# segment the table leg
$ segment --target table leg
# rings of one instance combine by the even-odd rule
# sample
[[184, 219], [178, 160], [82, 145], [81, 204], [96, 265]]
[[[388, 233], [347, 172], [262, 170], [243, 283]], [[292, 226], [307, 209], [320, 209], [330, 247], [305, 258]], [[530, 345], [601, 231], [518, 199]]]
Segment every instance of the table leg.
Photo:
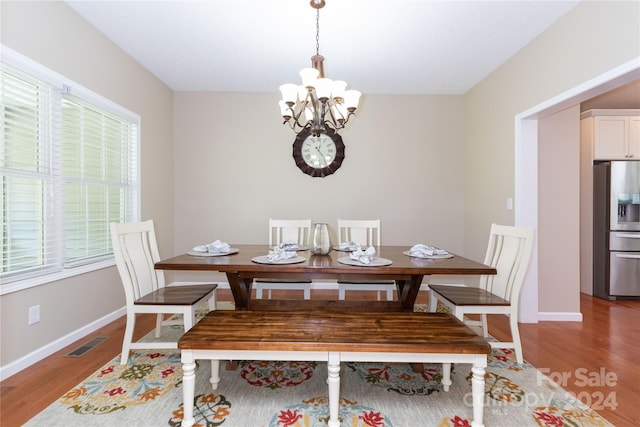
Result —
[[451, 363], [443, 363], [442, 366], [442, 380], [443, 388], [445, 392], [448, 392], [451, 384], [452, 384], [450, 377], [451, 367]]
[[486, 356], [483, 364], [474, 363], [472, 370], [472, 380], [471, 378], [472, 386], [473, 413], [472, 427], [483, 427], [483, 412], [484, 398], [485, 378]]
[[239, 365], [239, 361], [236, 361], [230, 360], [226, 362], [226, 370], [235, 370], [237, 369]]
[[183, 381], [182, 385], [183, 391], [183, 420], [181, 424], [182, 427], [190, 427], [194, 425], [195, 421], [193, 412], [194, 410], [195, 384], [195, 372], [196, 366], [192, 351], [182, 350], [181, 358], [183, 373]]
[[234, 300], [236, 310], [247, 310], [251, 291], [252, 280], [244, 280], [240, 278], [238, 272], [227, 272], [226, 274]]
[[409, 281], [396, 280], [396, 287], [398, 291], [398, 296], [401, 306], [402, 311], [412, 312], [423, 280], [424, 275], [412, 275]]
[[340, 352], [329, 352], [328, 359], [328, 378], [327, 380], [329, 392], [329, 415], [328, 427], [340, 427], [339, 414], [339, 397], [340, 379], [339, 375], [340, 371]]
[[212, 385], [212, 389], [215, 390], [218, 388], [218, 383], [219, 385], [220, 379], [219, 374], [220, 360], [211, 360], [211, 373], [210, 382]]

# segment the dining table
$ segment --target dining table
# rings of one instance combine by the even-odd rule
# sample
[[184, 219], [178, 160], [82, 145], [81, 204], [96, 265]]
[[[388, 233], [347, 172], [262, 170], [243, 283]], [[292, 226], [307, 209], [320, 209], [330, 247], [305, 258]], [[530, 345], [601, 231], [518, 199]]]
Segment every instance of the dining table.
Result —
[[[441, 255], [425, 258], [410, 256], [410, 246], [380, 246], [375, 248], [375, 257], [367, 264], [351, 259], [350, 252], [335, 250], [326, 255], [315, 255], [309, 250], [297, 250], [295, 257], [272, 263], [267, 260], [270, 248], [267, 244], [232, 244], [228, 253], [208, 254], [190, 252], [159, 261], [154, 265], [157, 270], [225, 272], [233, 297], [236, 310], [275, 310], [286, 311], [293, 310], [372, 311], [413, 311], [415, 302], [425, 277], [433, 275], [491, 275], [497, 273], [495, 268], [455, 254]], [[364, 300], [286, 299], [252, 299], [252, 287], [255, 279], [276, 279], [288, 281], [324, 280], [325, 279], [356, 282], [387, 280], [395, 281], [398, 300], [390, 301]]]

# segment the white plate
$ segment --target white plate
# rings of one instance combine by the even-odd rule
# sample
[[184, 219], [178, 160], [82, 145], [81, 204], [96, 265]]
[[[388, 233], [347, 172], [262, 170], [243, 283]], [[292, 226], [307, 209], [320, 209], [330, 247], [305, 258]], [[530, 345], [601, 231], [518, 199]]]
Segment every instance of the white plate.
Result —
[[298, 263], [306, 261], [306, 258], [301, 256], [296, 256], [295, 258], [291, 258], [282, 260], [276, 262], [272, 262], [268, 260], [268, 255], [262, 255], [264, 256], [260, 256], [252, 258], [252, 261], [257, 263], [264, 264], [291, 264]]
[[[298, 245], [296, 249], [286, 249], [284, 250], [291, 251], [306, 251], [310, 249], [310, 247], [306, 245]], [[270, 249], [272, 249], [272, 250], [276, 248], [276, 246], [271, 246]]]
[[402, 253], [407, 256], [424, 259], [443, 259], [452, 258], [455, 257], [451, 254], [434, 255], [428, 256], [421, 256], [411, 255], [410, 251], [406, 251]]
[[[341, 249], [339, 245], [335, 245], [334, 247], [333, 245], [333, 250], [340, 252], [352, 252], [358, 249]], [[359, 248], [362, 249], [362, 247]]]
[[375, 258], [368, 264], [361, 263], [360, 261], [354, 260], [349, 257], [342, 257], [337, 260], [340, 263], [348, 265], [357, 266], [373, 267], [390, 265], [394, 262], [388, 259], [382, 258]]
[[231, 249], [227, 252], [214, 253], [204, 252], [200, 252], [192, 251], [188, 252], [188, 255], [195, 256], [206, 257], [210, 257], [223, 256], [238, 253], [240, 249], [234, 248], [229, 248]]

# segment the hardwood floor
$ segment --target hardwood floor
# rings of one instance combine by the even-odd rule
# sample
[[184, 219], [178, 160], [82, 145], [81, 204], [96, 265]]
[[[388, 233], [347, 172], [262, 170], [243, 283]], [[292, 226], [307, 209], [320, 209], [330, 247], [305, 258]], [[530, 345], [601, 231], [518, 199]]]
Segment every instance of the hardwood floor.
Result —
[[[614, 425], [620, 427], [640, 426], [640, 354], [638, 343], [640, 336], [640, 301], [606, 301], [581, 294], [581, 309], [584, 318], [583, 322], [544, 322], [520, 325], [525, 359], [561, 384], [565, 389], [574, 393], [584, 402], [589, 404]], [[125, 320], [121, 318], [31, 367], [8, 378], [0, 384], [0, 425], [4, 427], [20, 426], [118, 354], [124, 332]], [[63, 356], [96, 336], [109, 336], [109, 339], [79, 358], [67, 358]], [[495, 316], [490, 319], [490, 332], [497, 338], [508, 337], [509, 326], [505, 316]], [[154, 317], [149, 315], [139, 315], [136, 340], [154, 327]], [[336, 291], [312, 291], [312, 298], [331, 298]], [[220, 290], [218, 294], [220, 301], [232, 301], [230, 291]], [[371, 297], [363, 292], [347, 293], [349, 299]], [[427, 303], [427, 293], [422, 291], [416, 302]], [[276, 290], [273, 298], [279, 297]]]
[[[553, 379], [565, 389], [575, 394], [579, 399], [593, 408], [614, 425], [620, 427], [640, 427], [640, 301], [619, 301], [611, 302], [581, 294], [580, 304], [584, 322], [541, 322], [537, 324], [520, 324], [524, 359]], [[505, 316], [497, 316], [490, 324], [490, 332], [498, 339], [509, 331]]]

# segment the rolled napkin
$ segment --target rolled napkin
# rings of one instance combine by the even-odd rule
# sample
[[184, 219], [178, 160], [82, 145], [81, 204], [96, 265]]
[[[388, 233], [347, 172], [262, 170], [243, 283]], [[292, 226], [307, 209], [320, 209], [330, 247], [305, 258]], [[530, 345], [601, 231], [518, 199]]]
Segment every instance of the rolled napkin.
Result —
[[221, 240], [217, 240], [212, 243], [208, 244], [207, 247], [209, 253], [225, 253], [230, 251], [230, 246], [228, 243], [220, 241]]
[[438, 255], [448, 255], [448, 252], [445, 250], [423, 244], [415, 244], [409, 251], [410, 255], [418, 257], [424, 257]]
[[270, 250], [267, 258], [269, 262], [276, 262], [296, 257], [297, 255], [296, 251], [287, 251], [277, 246], [272, 250]]
[[361, 246], [355, 242], [351, 241], [347, 242], [341, 242], [339, 245], [339, 249], [342, 250], [349, 250], [353, 251], [356, 250], [361, 249]]
[[228, 243], [220, 241], [221, 240], [217, 240], [207, 245], [200, 245], [193, 248], [193, 252], [210, 253], [225, 253], [230, 251], [230, 246]]
[[299, 248], [297, 243], [295, 242], [283, 242], [278, 245], [278, 248], [283, 249], [289, 251], [295, 251]]
[[364, 252], [359, 246], [357, 250], [350, 253], [349, 256], [352, 260], [358, 261], [364, 264], [369, 264], [375, 257], [376, 252], [374, 246], [369, 246]]

